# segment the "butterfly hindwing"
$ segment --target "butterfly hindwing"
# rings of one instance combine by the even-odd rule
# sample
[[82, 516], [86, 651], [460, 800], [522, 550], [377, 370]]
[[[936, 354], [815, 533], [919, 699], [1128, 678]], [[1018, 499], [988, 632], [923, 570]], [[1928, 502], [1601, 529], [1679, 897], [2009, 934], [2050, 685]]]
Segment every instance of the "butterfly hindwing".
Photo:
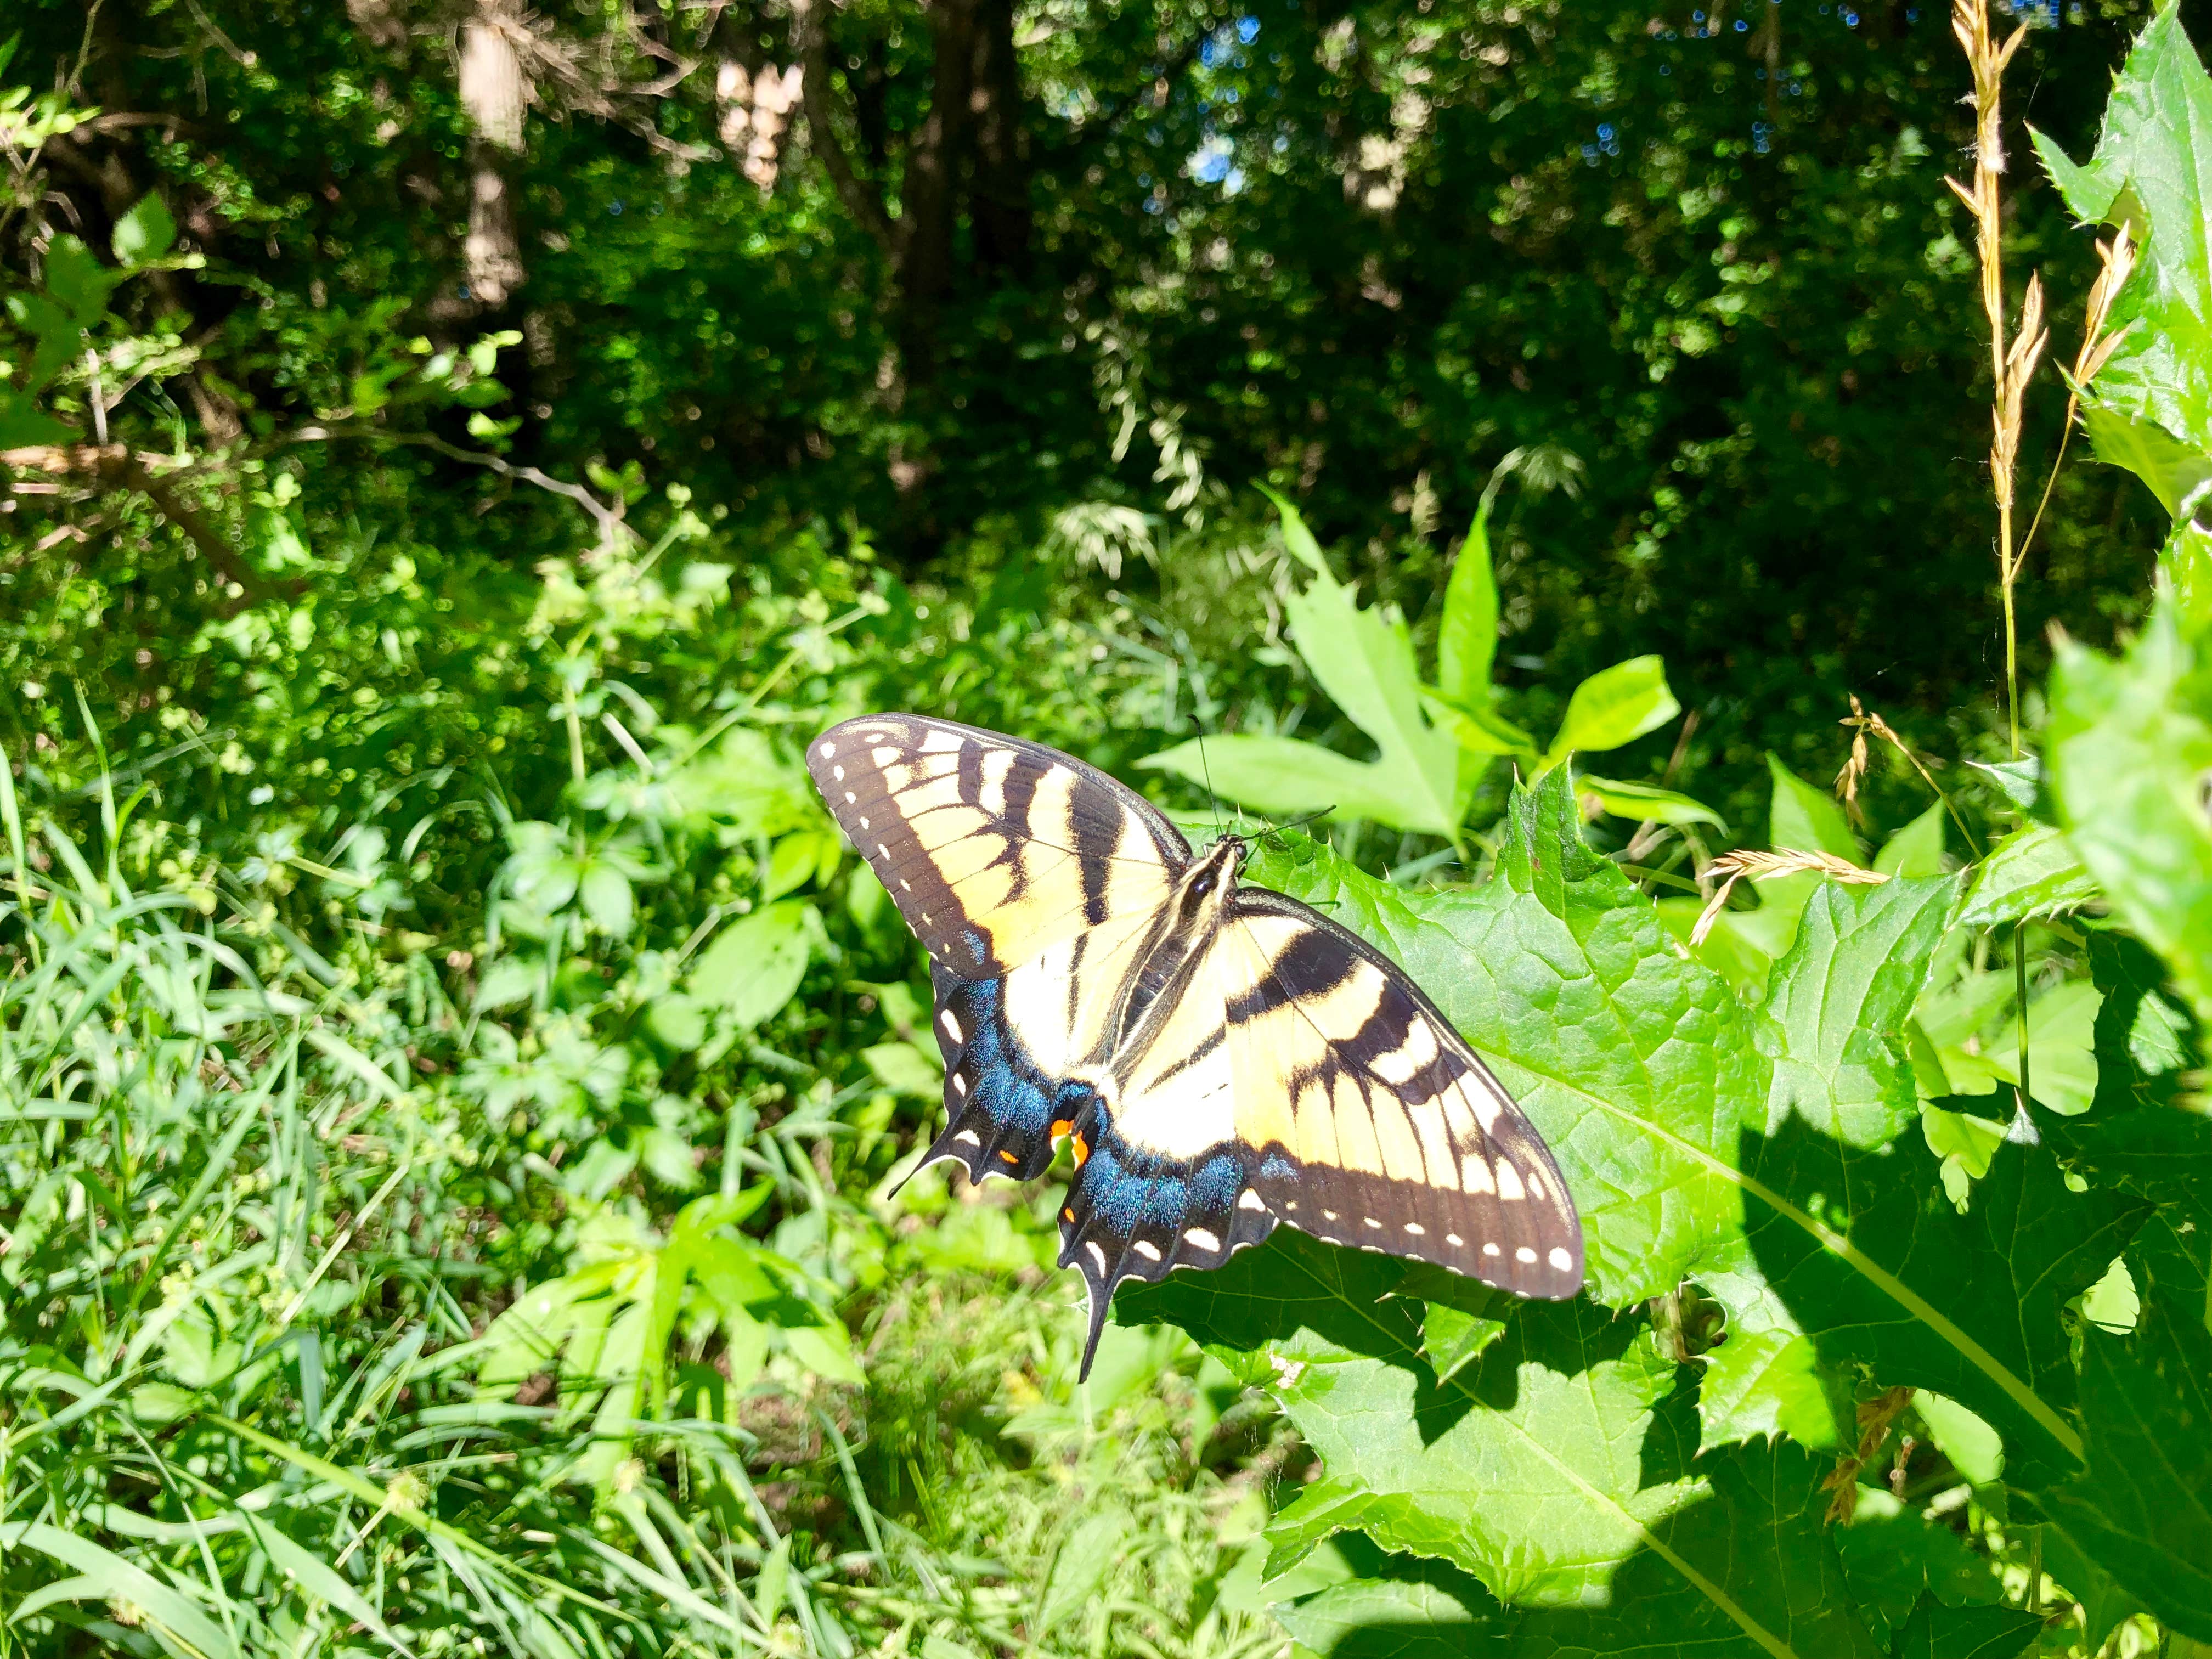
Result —
[[1056, 1139], [1068, 1133], [1093, 1091], [1083, 1077], [1092, 1073], [1113, 1047], [1116, 1017], [1146, 945], [1158, 927], [1155, 915], [1115, 917], [1048, 947], [997, 979], [966, 981], [940, 967], [933, 973], [937, 999], [933, 1024], [945, 1065], [946, 1127], [925, 1159], [958, 1158], [974, 1181], [997, 1175], [1033, 1180], [1052, 1162]]
[[[1124, 1277], [1155, 1282], [1176, 1267], [1216, 1267], [1234, 1250], [1265, 1239], [1276, 1220], [1251, 1188], [1252, 1156], [1236, 1133], [1235, 1090], [1216, 957], [1200, 943], [1180, 957], [1169, 946], [1170, 965], [1139, 982], [1147, 1000], [1123, 1012], [1130, 1018], [1095, 1089], [1095, 1108], [1076, 1123], [1078, 1165], [1062, 1213], [1061, 1265], [1082, 1271], [1091, 1301], [1091, 1343], [1094, 1347], [1114, 1286]], [[1146, 968], [1154, 968], [1163, 952], [1156, 948]]]
[[1399, 967], [1349, 933], [1297, 902], [1262, 889], [1239, 889], [1221, 933], [1229, 1044], [1236, 1068], [1238, 1139], [1254, 1150], [1254, 1189], [1279, 1218], [1328, 1241], [1421, 1259], [1525, 1296], [1571, 1297], [1583, 1281], [1583, 1232], [1571, 1197], [1544, 1142], [1486, 1067]]
[[938, 967], [966, 980], [997, 979], [1042, 951], [1108, 919], [1158, 911], [1190, 855], [1188, 845], [1158, 811], [1100, 772], [1044, 747], [950, 722], [904, 714], [877, 714], [845, 721], [816, 740], [808, 751], [809, 772], [847, 835], [863, 854]]

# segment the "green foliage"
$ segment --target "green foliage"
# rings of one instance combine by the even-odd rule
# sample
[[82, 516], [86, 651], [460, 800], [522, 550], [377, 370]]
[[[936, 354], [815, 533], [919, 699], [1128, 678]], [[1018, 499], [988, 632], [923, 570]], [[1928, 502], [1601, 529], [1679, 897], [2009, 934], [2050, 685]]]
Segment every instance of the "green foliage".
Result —
[[[1489, 565], [1487, 495], [1447, 585], [1434, 689], [1421, 682], [1410, 635], [1402, 617], [1358, 605], [1351, 586], [1337, 583], [1326, 557], [1295, 509], [1278, 496], [1285, 546], [1311, 579], [1284, 602], [1292, 640], [1315, 681], [1382, 752], [1375, 763], [1357, 763], [1319, 744], [1291, 738], [1235, 733], [1184, 743], [1141, 763], [1197, 783], [1231, 800], [1281, 816], [1329, 812], [1456, 840], [1481, 777], [1493, 757], [1508, 757], [1540, 775], [1578, 753], [1615, 750], [1666, 724], [1680, 713], [1657, 657], [1634, 658], [1588, 678], [1574, 689], [1553, 743], [1540, 756], [1530, 736], [1502, 715], [1490, 675], [1496, 642], [1498, 592]], [[1662, 823], [1720, 823], [1716, 814], [1688, 798], [1646, 785], [1591, 780], [1587, 793], [1606, 811]]]
[[[2142, 29], [2089, 162], [2074, 167], [2137, 12], [2119, 3], [2030, 36], [2051, 191], [2008, 191], [2008, 255], [2040, 269], [2063, 322], [2091, 258], [2063, 214], [2129, 227], [2142, 255], [2082, 410], [2100, 469], [2063, 471], [2033, 540], [2023, 636], [2065, 623], [2033, 755], [1994, 760], [1983, 483], [1956, 461], [1980, 364], [1972, 263], [1938, 178], [1972, 133], [1941, 9], [1654, 16], [1648, 7], [1059, 8], [552, 8], [525, 31], [520, 140], [493, 132], [458, 64], [476, 25], [418, 8], [32, 3], [0, 52], [0, 1651], [47, 1654], [1267, 1654], [1850, 1655], [2137, 1654], [2206, 1639], [2207, 1204], [2204, 666], [2212, 544], [2190, 516], [2207, 467], [2203, 72], [2171, 7]], [[1054, 1249], [1058, 1192], [899, 1181], [939, 1107], [926, 966], [793, 762], [812, 732], [866, 707], [915, 707], [1037, 738], [1170, 790], [1337, 822], [1261, 838], [1251, 869], [1392, 951], [1492, 1062], [1556, 1148], [1589, 1226], [1589, 1291], [1549, 1305], [1297, 1235], [1126, 1297], [1088, 1383]], [[1912, 758], [1855, 756], [1849, 809], [1828, 792], [1846, 691], [1874, 690]], [[1727, 823], [1844, 866], [1754, 871], [1706, 915]], [[2057, 398], [2033, 398], [2025, 467], [2056, 447]]]
[[2203, 364], [2212, 357], [2212, 255], [2194, 231], [2212, 206], [2197, 144], [2212, 112], [2212, 82], [2180, 24], [2178, 5], [2164, 4], [2136, 42], [2115, 86], [2094, 155], [2077, 167], [2051, 140], [2036, 134], [2037, 147], [2072, 212], [2083, 222], [2125, 227], [2142, 252], [2143, 276], [2128, 286], [2112, 314], [2112, 328], [2126, 335], [2094, 380], [2087, 419], [2099, 456], [2141, 473], [2170, 513], [2212, 472], [2212, 390], [2204, 382]]

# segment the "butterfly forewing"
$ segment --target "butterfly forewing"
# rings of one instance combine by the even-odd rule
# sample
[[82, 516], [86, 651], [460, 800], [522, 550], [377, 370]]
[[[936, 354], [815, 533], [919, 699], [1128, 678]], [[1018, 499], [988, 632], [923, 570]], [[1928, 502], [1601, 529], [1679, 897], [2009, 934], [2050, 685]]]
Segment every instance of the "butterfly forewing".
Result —
[[1544, 1143], [1480, 1060], [1397, 968], [1336, 925], [1281, 895], [1246, 888], [1238, 891], [1218, 949], [1229, 983], [1228, 1030], [1236, 1076], [1238, 1139], [1255, 1151], [1253, 1185], [1274, 1214], [1323, 1239], [1425, 1260], [1527, 1296], [1571, 1297], [1583, 1279], [1582, 1229], [1571, 1196]]
[[809, 769], [824, 799], [939, 968], [965, 980], [994, 979], [1046, 949], [1111, 917], [1149, 914], [1163, 907], [1189, 848], [1158, 810], [1105, 775], [1048, 749], [950, 722], [891, 714], [848, 720], [817, 738], [808, 751]]

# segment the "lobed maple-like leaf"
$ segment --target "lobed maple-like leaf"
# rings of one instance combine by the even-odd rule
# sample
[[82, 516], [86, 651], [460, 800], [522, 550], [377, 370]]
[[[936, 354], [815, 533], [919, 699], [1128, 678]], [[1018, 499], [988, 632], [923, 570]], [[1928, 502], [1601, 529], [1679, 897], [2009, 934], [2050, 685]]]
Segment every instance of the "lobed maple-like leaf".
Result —
[[1758, 1307], [1772, 1333], [1808, 1338], [1823, 1369], [1863, 1364], [1879, 1384], [1923, 1388], [1964, 1404], [2004, 1435], [2010, 1476], [2028, 1479], [2070, 1472], [2082, 1455], [2065, 1304], [2099, 1280], [2148, 1212], [2144, 1202], [2109, 1189], [2070, 1192], [2055, 1157], [2044, 1147], [2002, 1145], [1963, 1216], [1943, 1190], [1939, 1162], [1918, 1136], [1906, 1136], [1879, 1152], [1852, 1147], [1792, 1123], [1757, 1146], [1746, 1160], [1753, 1187], [1745, 1208], [1747, 1259], [1729, 1265], [1771, 1292]]

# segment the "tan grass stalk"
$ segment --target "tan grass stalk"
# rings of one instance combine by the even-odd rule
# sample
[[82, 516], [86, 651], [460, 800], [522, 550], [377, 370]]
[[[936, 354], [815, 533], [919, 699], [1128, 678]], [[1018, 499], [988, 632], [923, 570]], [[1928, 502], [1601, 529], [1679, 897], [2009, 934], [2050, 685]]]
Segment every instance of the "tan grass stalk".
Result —
[[2132, 271], [2136, 252], [2124, 225], [2111, 242], [2096, 244], [2101, 268], [2087, 295], [2082, 341], [2069, 377], [2069, 398], [2060, 444], [2031, 523], [2021, 541], [2021, 557], [2024, 560], [2045, 513], [2078, 416], [2081, 393], [2097, 375], [2131, 329], [2132, 322], [2114, 331], [2106, 332], [2112, 303]]
[[1921, 757], [1877, 712], [1866, 711], [1856, 693], [1850, 696], [1852, 714], [1838, 722], [1855, 731], [1849, 757], [1835, 780], [1835, 790], [1853, 822], [1863, 821], [1857, 799], [1858, 788], [1870, 764], [1869, 736], [1890, 744], [1914, 769], [1937, 797], [1969, 847], [1979, 856], [1979, 842]]
[[2018, 333], [2008, 344], [2002, 253], [2002, 223], [2000, 179], [2006, 165], [2002, 137], [2001, 83], [2005, 70], [2027, 36], [2025, 23], [2000, 46], [1990, 34], [1988, 0], [1954, 0], [1954, 30], [1972, 69], [1977, 127], [1972, 187], [1952, 179], [1946, 181], [1975, 219], [1983, 307], [1989, 325], [1993, 376], [1993, 439], [1990, 465], [1999, 520], [1998, 560], [2006, 640], [2008, 707], [2011, 753], [2021, 755], [2014, 589], [2021, 562], [2014, 534], [2017, 464], [2025, 392], [2048, 338], [2042, 326], [2043, 297], [2039, 277], [2029, 276]]
[[1705, 876], [1720, 875], [1723, 878], [1705, 907], [1692, 933], [1692, 946], [1702, 945], [1723, 908], [1735, 883], [1742, 878], [1815, 872], [1849, 884], [1878, 884], [1890, 879], [1887, 874], [1857, 866], [1826, 853], [1794, 849], [1754, 850], [1747, 848], [1722, 854], [1705, 866]]

